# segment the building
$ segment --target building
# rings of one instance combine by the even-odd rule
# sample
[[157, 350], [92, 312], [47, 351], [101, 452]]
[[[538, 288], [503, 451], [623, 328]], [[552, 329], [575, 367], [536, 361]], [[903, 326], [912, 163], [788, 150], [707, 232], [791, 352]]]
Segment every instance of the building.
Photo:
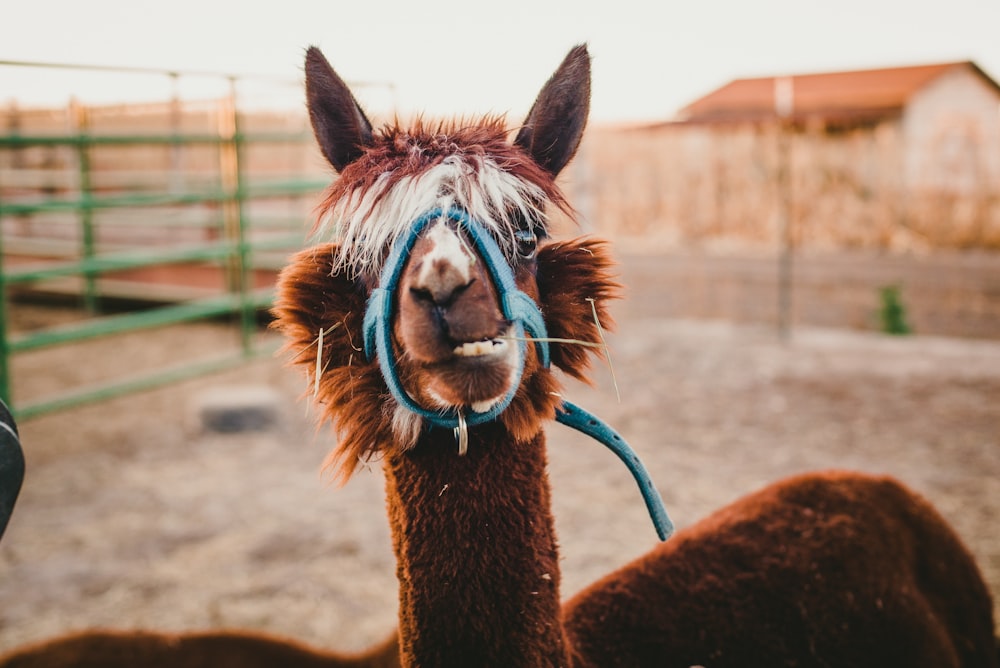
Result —
[[596, 130], [584, 151], [595, 175], [587, 184], [595, 220], [611, 233], [671, 244], [749, 243], [773, 247], [789, 220], [796, 245], [817, 248], [1000, 248], [1000, 85], [974, 63], [968, 62], [734, 80], [685, 106], [673, 120], [639, 128]]
[[928, 65], [735, 80], [683, 107], [676, 120], [685, 123], [763, 124], [785, 122], [807, 131], [831, 133], [888, 126], [899, 134], [903, 183], [908, 189], [943, 189], [969, 193], [1000, 184], [1000, 85], [971, 61]]

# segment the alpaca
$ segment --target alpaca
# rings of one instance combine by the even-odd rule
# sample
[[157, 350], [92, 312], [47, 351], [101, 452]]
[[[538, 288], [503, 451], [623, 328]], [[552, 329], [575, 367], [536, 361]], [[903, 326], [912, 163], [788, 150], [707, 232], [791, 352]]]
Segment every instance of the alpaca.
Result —
[[[279, 279], [274, 326], [283, 333], [292, 363], [303, 366], [314, 400], [339, 433], [326, 465], [347, 479], [364, 460], [380, 459], [385, 472], [388, 514], [399, 579], [399, 634], [372, 654], [405, 666], [751, 666], [998, 666], [989, 593], [970, 554], [934, 508], [891, 479], [838, 472], [798, 476], [748, 496], [685, 530], [562, 603], [558, 550], [551, 511], [543, 426], [567, 410], [553, 368], [585, 380], [592, 349], [565, 341], [596, 342], [611, 322], [606, 303], [618, 295], [609, 246], [597, 239], [548, 240], [552, 212], [573, 213], [554, 180], [576, 152], [589, 112], [590, 59], [585, 47], [575, 47], [548, 81], [511, 142], [503, 117], [374, 129], [348, 88], [315, 47], [306, 54], [307, 101], [322, 154], [339, 174], [321, 206], [315, 246], [296, 254]], [[195, 651], [167, 661], [164, 636], [144, 636], [155, 649], [133, 655], [133, 665], [227, 665], [266, 665], [253, 649], [261, 640], [245, 635], [209, 663]], [[136, 635], [90, 636], [76, 638], [86, 646], [75, 661], [47, 662], [44, 646], [19, 665], [125, 665], [121, 650], [141, 645]], [[111, 645], [114, 661], [89, 663], [95, 638]], [[304, 649], [283, 665], [316, 665], [312, 652]], [[240, 663], [239, 651], [256, 661]]]
[[[558, 551], [550, 507], [543, 425], [565, 410], [551, 365], [573, 377], [586, 378], [588, 349], [563, 343], [568, 340], [596, 342], [610, 321], [605, 304], [618, 293], [607, 244], [591, 238], [557, 242], [547, 240], [551, 209], [573, 214], [554, 179], [577, 151], [589, 110], [590, 62], [586, 47], [575, 47], [548, 81], [511, 142], [502, 118], [402, 127], [397, 123], [376, 132], [349, 90], [316, 48], [306, 58], [307, 96], [313, 128], [324, 156], [339, 174], [320, 208], [317, 245], [296, 255], [279, 280], [276, 325], [305, 372], [316, 401], [338, 430], [339, 443], [326, 463], [346, 479], [361, 462], [379, 457], [385, 470], [388, 514], [398, 566], [400, 653], [403, 666], [997, 666], [990, 594], [970, 554], [934, 508], [891, 479], [835, 471], [793, 478], [736, 502], [560, 604]], [[526, 294], [544, 315], [544, 325], [533, 322], [532, 311], [512, 316], [510, 287], [493, 271], [493, 253], [509, 264], [518, 299]], [[491, 236], [495, 250], [483, 251], [482, 233]]]

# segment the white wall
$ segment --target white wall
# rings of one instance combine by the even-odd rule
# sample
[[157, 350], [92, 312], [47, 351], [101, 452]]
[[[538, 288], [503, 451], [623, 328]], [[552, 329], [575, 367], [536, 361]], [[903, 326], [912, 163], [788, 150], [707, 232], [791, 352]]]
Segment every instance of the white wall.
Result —
[[910, 191], [929, 189], [959, 194], [971, 194], [1000, 188], [1000, 92], [985, 80], [971, 67], [960, 66], [942, 75], [914, 96], [904, 112], [902, 123], [905, 150], [904, 161], [904, 180]]

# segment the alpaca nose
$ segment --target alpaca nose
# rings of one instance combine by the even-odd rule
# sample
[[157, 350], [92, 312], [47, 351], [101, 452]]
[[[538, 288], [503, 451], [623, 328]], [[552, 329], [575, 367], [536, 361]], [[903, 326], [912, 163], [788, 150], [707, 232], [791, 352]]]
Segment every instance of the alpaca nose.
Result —
[[468, 280], [451, 266], [437, 267], [423, 275], [410, 288], [411, 293], [419, 300], [441, 309], [451, 306], [459, 296], [471, 286], [475, 279]]
[[457, 232], [445, 224], [438, 224], [429, 231], [427, 238], [429, 249], [422, 259], [415, 277], [410, 287], [412, 293], [418, 298], [439, 307], [448, 307], [476, 280], [472, 275], [472, 258], [463, 244]]

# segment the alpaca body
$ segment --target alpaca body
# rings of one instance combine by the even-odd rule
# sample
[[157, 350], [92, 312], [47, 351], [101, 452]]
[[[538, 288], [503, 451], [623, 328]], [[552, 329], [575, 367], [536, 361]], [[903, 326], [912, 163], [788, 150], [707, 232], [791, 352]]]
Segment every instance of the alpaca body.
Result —
[[998, 666], [990, 596], [974, 560], [948, 525], [929, 504], [890, 478], [835, 472], [799, 476], [774, 484], [744, 498], [679, 533], [669, 541], [577, 594], [564, 606], [564, 622], [579, 665], [737, 668], [784, 666], [921, 667]]
[[[511, 145], [491, 118], [477, 124], [374, 131], [349, 91], [318, 51], [307, 55], [307, 87], [316, 139], [341, 178], [331, 189], [322, 218], [329, 229], [347, 232], [293, 259], [280, 282], [277, 322], [307, 373], [326, 414], [339, 427], [340, 443], [333, 460], [346, 476], [368, 455], [382, 456], [386, 466], [388, 507], [400, 583], [400, 641], [403, 666], [773, 666], [997, 666], [990, 597], [968, 552], [934, 510], [894, 482], [846, 473], [796, 478], [740, 501], [594, 585], [560, 609], [558, 567], [541, 430], [557, 409], [559, 385], [529, 345], [521, 375], [492, 357], [469, 359], [463, 351], [499, 343], [506, 325], [482, 261], [443, 248], [472, 248], [462, 229], [446, 226], [417, 240], [392, 295], [392, 343], [378, 353], [395, 357], [407, 401], [388, 397], [381, 374], [355, 359], [347, 333], [357, 331], [366, 296], [379, 284], [378, 259], [388, 252], [367, 246], [373, 238], [387, 244], [400, 235], [400, 220], [378, 216], [380, 206], [403, 212], [423, 174], [437, 173], [439, 164], [464, 164], [451, 180], [435, 182], [442, 206], [458, 205], [475, 218], [520, 211], [492, 226], [499, 242], [518, 233], [545, 237], [541, 203], [505, 200], [513, 191], [545, 193], [557, 205], [564, 203], [553, 180], [576, 150], [588, 112], [589, 56], [574, 48], [541, 92]], [[598, 342], [601, 323], [610, 324], [603, 302], [617, 293], [606, 247], [591, 240], [546, 245], [508, 257], [519, 288], [538, 303], [552, 338]], [[451, 431], [432, 427], [399, 407], [407, 402], [460, 415], [510, 388], [520, 378], [517, 395], [494, 422], [474, 428], [457, 451]], [[586, 352], [569, 345], [553, 345], [552, 364], [574, 377], [586, 377]], [[324, 338], [326, 371], [303, 362], [317, 332], [339, 319], [342, 340]], [[352, 276], [339, 268], [355, 251], [369, 262]], [[501, 166], [506, 179], [495, 179], [483, 165]], [[499, 187], [513, 175], [526, 184], [521, 188]], [[365, 199], [375, 183], [379, 191], [364, 208], [352, 205]], [[434, 288], [428, 289], [428, 263], [434, 264]], [[525, 154], [542, 172], [524, 164]]]

